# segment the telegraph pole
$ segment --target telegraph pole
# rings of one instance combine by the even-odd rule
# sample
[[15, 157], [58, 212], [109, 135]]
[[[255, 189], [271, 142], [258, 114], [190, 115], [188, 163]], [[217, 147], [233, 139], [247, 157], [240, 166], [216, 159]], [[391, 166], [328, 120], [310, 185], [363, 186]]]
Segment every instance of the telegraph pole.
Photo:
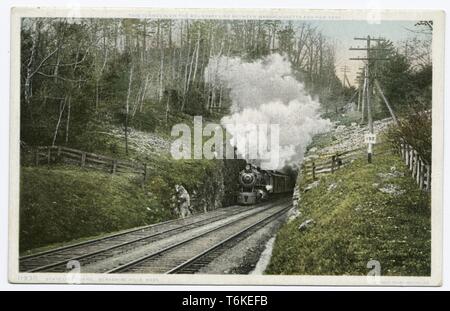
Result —
[[347, 75], [347, 67], [345, 64], [341, 69], [341, 70], [343, 73], [343, 85], [345, 89], [346, 86], [346, 82], [349, 88], [350, 87], [350, 83], [348, 78]]
[[366, 102], [367, 94], [366, 81], [367, 83], [366, 76], [366, 69], [364, 66], [363, 71], [363, 84], [361, 88], [362, 92], [362, 100], [361, 119], [361, 124], [365, 123], [364, 122], [365, 115], [366, 109]]
[[[358, 103], [357, 110], [358, 112], [362, 112], [361, 116], [363, 117], [362, 100], [363, 102], [363, 92], [361, 84], [361, 77], [364, 77], [364, 68], [359, 68], [359, 70], [363, 73], [358, 75], [355, 80], [355, 85], [358, 85], [359, 83], [358, 90]], [[362, 120], [361, 122], [363, 122], [363, 119]]]
[[[374, 134], [373, 129], [373, 122], [371, 104], [371, 88], [369, 72], [369, 62], [367, 62], [366, 65], [365, 73], [366, 85], [366, 93], [367, 95], [366, 100], [367, 108], [368, 124], [369, 132], [372, 136]], [[373, 146], [371, 142], [369, 142], [368, 145], [368, 163], [372, 163], [372, 157], [373, 149], [372, 151]], [[370, 38], [368, 35], [368, 49], [370, 49]]]
[[368, 163], [372, 163], [373, 144], [375, 143], [375, 136], [373, 130], [372, 106], [371, 104], [372, 86], [370, 74], [369, 70], [371, 66], [375, 61], [382, 60], [388, 60], [385, 58], [378, 58], [374, 57], [371, 51], [386, 50], [382, 48], [371, 48], [371, 42], [374, 41], [379, 42], [384, 41], [384, 39], [378, 38], [371, 38], [369, 35], [365, 38], [355, 38], [353, 40], [366, 41], [366, 47], [362, 47], [350, 48], [350, 50], [362, 51], [366, 51], [366, 57], [349, 58], [352, 60], [357, 60], [365, 62], [364, 78], [363, 93], [363, 105], [362, 120], [364, 120], [364, 102], [367, 109], [367, 116], [369, 133], [366, 137], [366, 141], [368, 145], [367, 153]]

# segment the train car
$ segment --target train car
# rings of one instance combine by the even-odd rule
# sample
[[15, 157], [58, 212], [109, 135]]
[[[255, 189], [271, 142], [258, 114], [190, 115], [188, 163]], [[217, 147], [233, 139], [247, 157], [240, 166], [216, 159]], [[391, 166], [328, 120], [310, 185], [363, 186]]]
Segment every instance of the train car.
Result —
[[238, 179], [239, 183], [239, 190], [237, 200], [238, 204], [247, 205], [251, 205], [266, 199], [275, 194], [279, 194], [283, 193], [292, 192], [294, 186], [292, 184], [290, 176], [273, 170], [263, 170], [250, 164], [247, 164], [244, 170], [240, 171]]

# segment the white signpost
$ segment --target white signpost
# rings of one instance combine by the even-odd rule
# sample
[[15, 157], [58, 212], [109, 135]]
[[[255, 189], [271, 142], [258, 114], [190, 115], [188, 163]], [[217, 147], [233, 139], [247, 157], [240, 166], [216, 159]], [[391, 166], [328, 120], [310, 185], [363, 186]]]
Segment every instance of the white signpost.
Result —
[[368, 162], [371, 163], [372, 161], [372, 147], [376, 142], [376, 134], [369, 133], [364, 135], [364, 141], [367, 145], [368, 143]]
[[376, 134], [371, 134], [369, 133], [364, 135], [364, 142], [367, 144], [375, 144], [376, 142]]

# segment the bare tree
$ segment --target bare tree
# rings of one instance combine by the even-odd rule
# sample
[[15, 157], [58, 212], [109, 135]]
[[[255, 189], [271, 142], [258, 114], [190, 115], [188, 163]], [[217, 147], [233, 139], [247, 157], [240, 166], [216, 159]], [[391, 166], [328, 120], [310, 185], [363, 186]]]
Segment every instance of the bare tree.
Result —
[[133, 74], [133, 65], [131, 65], [129, 76], [129, 81], [127, 94], [125, 108], [125, 149], [127, 156], [128, 154], [128, 134], [129, 128], [128, 130], [129, 112], [129, 103], [130, 99], [132, 82]]

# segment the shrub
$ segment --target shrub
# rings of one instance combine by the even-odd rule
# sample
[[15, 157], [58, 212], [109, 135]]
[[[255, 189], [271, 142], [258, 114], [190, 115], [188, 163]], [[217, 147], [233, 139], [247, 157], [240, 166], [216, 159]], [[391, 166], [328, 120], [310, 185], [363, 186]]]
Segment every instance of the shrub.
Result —
[[422, 112], [417, 112], [399, 121], [397, 125], [392, 125], [386, 135], [387, 139], [395, 148], [399, 148], [400, 144], [403, 142], [410, 145], [420, 154], [423, 159], [429, 163], [431, 163], [432, 135], [432, 124], [431, 111], [420, 111]]

